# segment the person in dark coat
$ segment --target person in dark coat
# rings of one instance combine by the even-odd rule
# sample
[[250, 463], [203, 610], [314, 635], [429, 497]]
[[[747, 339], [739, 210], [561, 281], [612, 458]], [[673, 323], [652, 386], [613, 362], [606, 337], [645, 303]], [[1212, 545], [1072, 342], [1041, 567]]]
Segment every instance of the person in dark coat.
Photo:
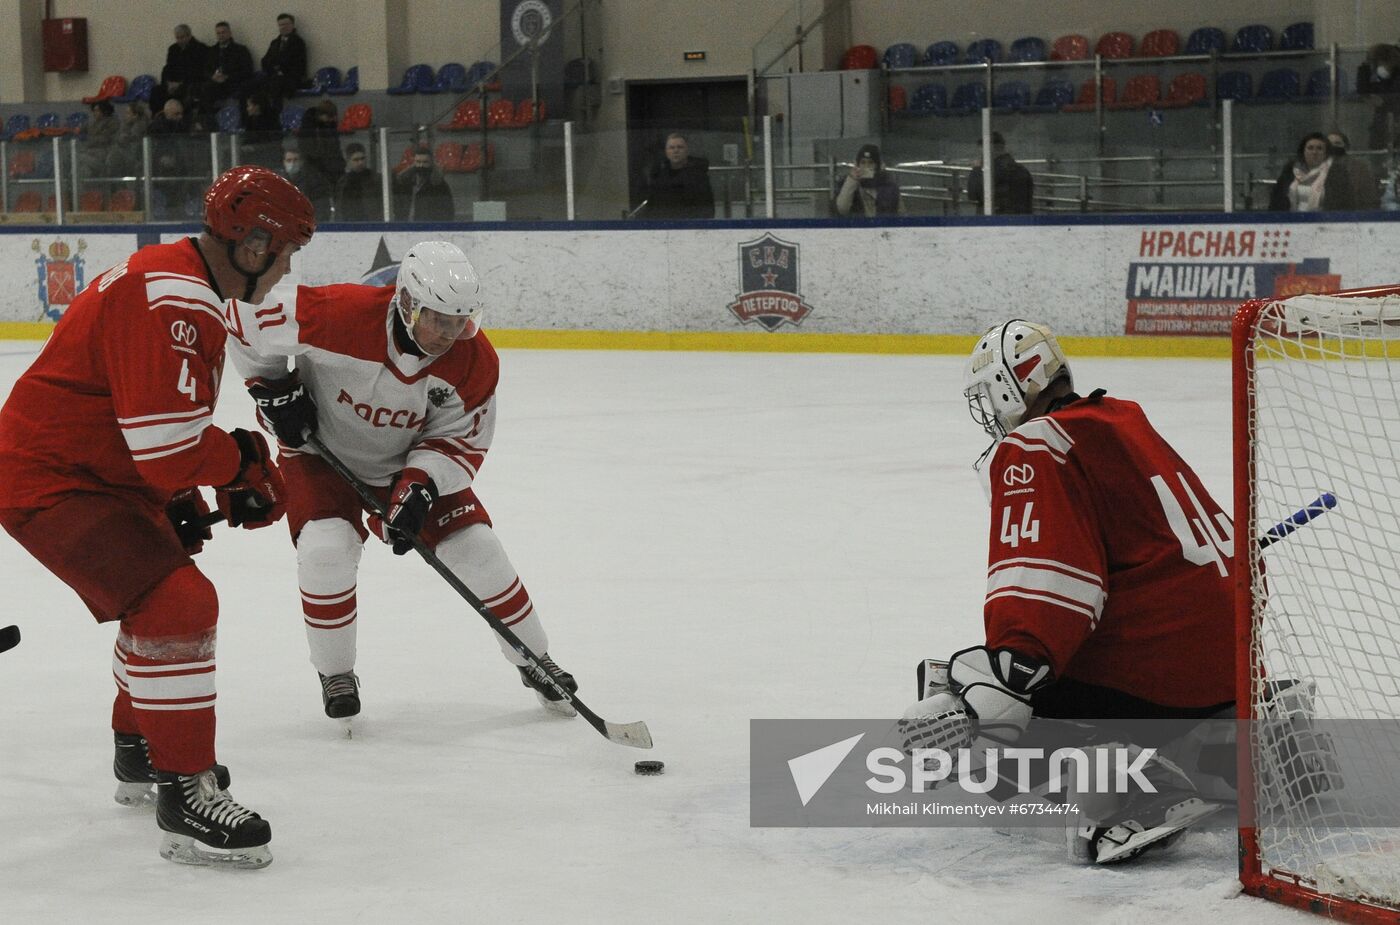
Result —
[[312, 204], [318, 222], [330, 221], [331, 216], [332, 186], [319, 171], [308, 168], [295, 139], [288, 139], [284, 145], [281, 174], [300, 190]]
[[246, 97], [254, 72], [253, 63], [250, 50], [245, 46], [233, 40], [230, 25], [225, 21], [221, 21], [215, 25], [216, 44], [209, 49], [206, 60], [206, 78], [210, 86], [209, 97], [215, 100], [234, 98], [241, 102]]
[[1392, 140], [1392, 121], [1396, 129], [1400, 129], [1400, 47], [1392, 44], [1377, 44], [1370, 48], [1364, 61], [1357, 69], [1357, 92], [1367, 96], [1374, 109], [1368, 133], [1368, 144], [1371, 149], [1387, 148]]
[[284, 12], [277, 17], [278, 37], [273, 39], [261, 61], [261, 68], [264, 74], [264, 87], [269, 98], [275, 101], [291, 97], [297, 89], [306, 85], [308, 73], [308, 55], [306, 43], [296, 31], [295, 18]]
[[714, 195], [709, 180], [707, 159], [689, 156], [687, 139], [681, 133], [672, 133], [666, 138], [665, 159], [648, 174], [644, 193], [647, 205], [640, 214], [643, 219], [709, 219], [715, 217]]
[[[1004, 138], [999, 132], [992, 132], [993, 162], [993, 189], [992, 214], [1030, 214], [1033, 210], [1033, 179], [1029, 171], [1016, 161], [1006, 149]], [[977, 205], [980, 214], [984, 199], [984, 188], [982, 167], [980, 161], [969, 174], [968, 197]]]
[[898, 183], [894, 176], [884, 168], [880, 148], [873, 144], [866, 144], [859, 149], [850, 173], [837, 184], [831, 203], [833, 214], [843, 217], [871, 217], [900, 214], [903, 210]]
[[444, 178], [434, 167], [431, 150], [426, 146], [420, 145], [415, 151], [412, 166], [397, 177], [394, 182], [395, 204], [395, 218], [400, 221], [452, 221], [455, 217], [455, 207], [451, 191]]
[[205, 73], [208, 47], [193, 37], [190, 27], [184, 23], [174, 28], [174, 42], [168, 47], [165, 64], [161, 73], [161, 79], [171, 96], [183, 97], [193, 83], [202, 79]]
[[345, 158], [341, 151], [338, 127], [339, 117], [335, 102], [329, 99], [323, 99], [307, 110], [297, 134], [300, 149], [308, 169], [318, 170], [330, 185], [334, 185], [345, 171]]
[[1364, 158], [1351, 158], [1348, 153], [1350, 145], [1348, 136], [1339, 130], [1335, 129], [1327, 133], [1332, 163], [1327, 184], [1344, 184], [1347, 190], [1348, 208], [1356, 210], [1376, 210], [1380, 208], [1381, 185], [1370, 165]]
[[336, 220], [343, 222], [382, 221], [383, 212], [380, 175], [370, 169], [364, 145], [353, 141], [345, 147], [346, 169], [337, 182], [335, 194]]

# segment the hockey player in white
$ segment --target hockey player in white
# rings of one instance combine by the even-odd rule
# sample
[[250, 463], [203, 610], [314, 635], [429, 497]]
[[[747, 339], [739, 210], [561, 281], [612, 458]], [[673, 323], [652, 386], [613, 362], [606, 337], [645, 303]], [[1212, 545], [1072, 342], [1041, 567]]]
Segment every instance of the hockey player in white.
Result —
[[[577, 690], [576, 681], [549, 658], [546, 631], [471, 485], [493, 440], [498, 359], [480, 325], [483, 306], [477, 274], [461, 249], [447, 242], [423, 242], [404, 255], [395, 286], [338, 285], [297, 288], [295, 298], [269, 309], [234, 303], [229, 353], [258, 405], [261, 419], [278, 437], [288, 492], [288, 523], [297, 549], [298, 575], [311, 662], [320, 675], [325, 713], [344, 720], [360, 712], [359, 680], [356, 674], [357, 572], [363, 541], [371, 531], [403, 555], [417, 536], [534, 652], [565, 689]], [[387, 506], [387, 523], [371, 513], [366, 530], [360, 498], [305, 442], [313, 433]], [[575, 712], [498, 637], [504, 654], [547, 709], [571, 717]]]

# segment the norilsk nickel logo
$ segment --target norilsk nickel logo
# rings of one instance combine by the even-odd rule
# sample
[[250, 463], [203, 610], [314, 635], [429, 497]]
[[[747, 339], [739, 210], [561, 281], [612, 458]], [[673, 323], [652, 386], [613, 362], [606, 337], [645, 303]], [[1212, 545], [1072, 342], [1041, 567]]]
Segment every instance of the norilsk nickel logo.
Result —
[[799, 248], [797, 244], [781, 241], [769, 233], [760, 238], [739, 245], [740, 291], [729, 310], [744, 324], [757, 323], [769, 331], [776, 331], [784, 322], [799, 326], [813, 308], [804, 302], [799, 291]]

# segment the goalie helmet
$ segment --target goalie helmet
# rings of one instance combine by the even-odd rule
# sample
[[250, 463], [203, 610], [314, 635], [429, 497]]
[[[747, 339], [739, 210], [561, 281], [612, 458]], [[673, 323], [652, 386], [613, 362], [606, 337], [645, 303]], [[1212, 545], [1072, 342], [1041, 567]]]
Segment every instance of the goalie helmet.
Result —
[[484, 306], [480, 298], [480, 283], [473, 266], [459, 247], [447, 242], [436, 241], [417, 244], [408, 251], [401, 262], [396, 283], [396, 303], [400, 318], [416, 347], [431, 355], [440, 355], [450, 347], [452, 341], [470, 339], [478, 332]]
[[1021, 320], [1011, 320], [990, 328], [979, 340], [965, 368], [964, 391], [972, 418], [995, 440], [1000, 440], [1023, 422], [1028, 409], [1050, 384], [1062, 378], [1072, 383], [1072, 376], [1065, 355], [1047, 325]]

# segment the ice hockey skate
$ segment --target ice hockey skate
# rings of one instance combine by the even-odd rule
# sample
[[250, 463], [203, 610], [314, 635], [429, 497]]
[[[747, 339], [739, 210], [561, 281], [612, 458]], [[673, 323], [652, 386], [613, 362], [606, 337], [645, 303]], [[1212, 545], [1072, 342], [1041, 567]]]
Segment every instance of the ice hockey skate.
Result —
[[[117, 803], [131, 807], [154, 807], [156, 800], [156, 773], [150, 764], [147, 741], [138, 734], [114, 733], [115, 747], [113, 770], [118, 783], [114, 798]], [[219, 790], [226, 791], [230, 784], [230, 775], [227, 767], [216, 763], [213, 768]]]
[[[555, 689], [547, 683], [542, 672], [528, 666], [517, 666], [524, 686], [533, 689], [542, 706], [549, 711], [562, 716], [572, 717], [578, 715], [573, 706], [559, 695]], [[539, 664], [568, 692], [573, 693], [578, 690], [578, 685], [573, 676], [559, 667], [548, 654], [544, 653], [539, 656]]]
[[326, 715], [341, 722], [347, 737], [353, 736], [351, 720], [360, 713], [359, 680], [354, 671], [329, 676], [318, 673], [322, 687], [323, 705]]
[[[1071, 836], [1088, 840], [1094, 863], [1101, 864], [1121, 863], [1138, 857], [1149, 849], [1164, 850], [1179, 840], [1187, 828], [1223, 808], [1223, 804], [1206, 802], [1197, 797], [1181, 798], [1181, 794], [1156, 802], [1156, 807], [1141, 806], [1135, 818], [1119, 822], [1107, 827], [1088, 827]], [[1173, 800], [1171, 804], [1162, 809], [1162, 804]]]
[[227, 792], [220, 789], [213, 768], [194, 775], [182, 775], [160, 771], [156, 772], [158, 825], [164, 834], [159, 849], [162, 857], [178, 863], [200, 866], [222, 866], [239, 869], [259, 869], [271, 863], [272, 857], [268, 846], [271, 836], [270, 825], [256, 813], [235, 802]]

